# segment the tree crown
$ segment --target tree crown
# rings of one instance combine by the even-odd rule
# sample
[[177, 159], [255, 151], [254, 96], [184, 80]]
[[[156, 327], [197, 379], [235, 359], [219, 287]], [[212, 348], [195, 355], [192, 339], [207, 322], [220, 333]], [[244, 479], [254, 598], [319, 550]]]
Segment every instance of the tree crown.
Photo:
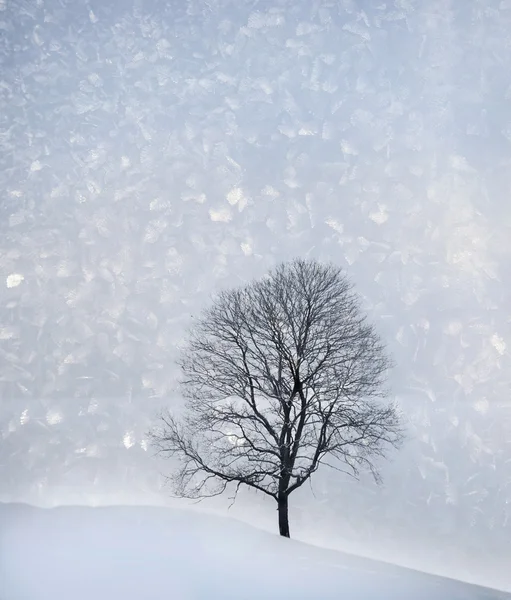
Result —
[[221, 493], [229, 483], [245, 484], [276, 498], [289, 494], [303, 484], [323, 463], [357, 476], [361, 468], [369, 468], [377, 478], [374, 458], [384, 455], [386, 447], [399, 445], [402, 433], [396, 407], [381, 401], [386, 397], [385, 378], [391, 363], [375, 330], [362, 313], [359, 300], [349, 280], [338, 267], [311, 260], [298, 259], [278, 266], [264, 278], [237, 289], [221, 292], [192, 328], [180, 361], [183, 372], [182, 388], [186, 402], [184, 416], [179, 421], [171, 415], [163, 416], [163, 428], [155, 437], [159, 450], [181, 458], [181, 466], [173, 478], [178, 496], [197, 497]]

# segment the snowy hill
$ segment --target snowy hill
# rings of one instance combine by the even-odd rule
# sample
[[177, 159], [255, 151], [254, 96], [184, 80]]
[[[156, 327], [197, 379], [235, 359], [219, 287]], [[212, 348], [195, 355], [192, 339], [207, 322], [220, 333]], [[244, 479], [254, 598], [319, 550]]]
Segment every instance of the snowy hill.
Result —
[[264, 600], [277, 599], [309, 600], [346, 599], [483, 600], [511, 599], [511, 595], [311, 546], [277, 537], [231, 519], [191, 511], [145, 507], [107, 507], [103, 508], [65, 507], [42, 509], [20, 504], [0, 504], [0, 599], [5, 600], [152, 600], [245, 599]]

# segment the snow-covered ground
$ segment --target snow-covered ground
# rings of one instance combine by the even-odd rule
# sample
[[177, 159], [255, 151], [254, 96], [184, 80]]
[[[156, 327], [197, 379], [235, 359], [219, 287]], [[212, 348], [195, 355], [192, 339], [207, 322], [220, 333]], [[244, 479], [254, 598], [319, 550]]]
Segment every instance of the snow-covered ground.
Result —
[[197, 599], [318, 600], [338, 599], [439, 600], [511, 599], [511, 595], [303, 544], [292, 540], [285, 540], [232, 519], [193, 511], [147, 507], [64, 507], [45, 509], [19, 504], [2, 504], [0, 508], [0, 600], [193, 600]]

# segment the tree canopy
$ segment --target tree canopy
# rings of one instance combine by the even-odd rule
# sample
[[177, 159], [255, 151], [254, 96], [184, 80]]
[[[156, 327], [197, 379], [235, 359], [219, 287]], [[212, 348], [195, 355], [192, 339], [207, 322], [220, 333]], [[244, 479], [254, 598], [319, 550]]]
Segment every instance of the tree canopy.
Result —
[[221, 292], [193, 325], [179, 362], [183, 372], [182, 389], [185, 401], [184, 412], [180, 416], [170, 413], [162, 416], [161, 427], [152, 435], [159, 452], [179, 458], [179, 465], [171, 478], [176, 494], [183, 497], [198, 498], [220, 494], [231, 484], [249, 486], [275, 499], [278, 504], [280, 534], [289, 537], [288, 496], [308, 480], [321, 464], [358, 476], [361, 469], [368, 469], [378, 478], [377, 459], [384, 456], [389, 447], [398, 447], [403, 437], [397, 408], [387, 401], [386, 376], [392, 364], [375, 329], [361, 310], [361, 303], [349, 280], [339, 267], [311, 260], [297, 259], [279, 265], [265, 277], [242, 287]]

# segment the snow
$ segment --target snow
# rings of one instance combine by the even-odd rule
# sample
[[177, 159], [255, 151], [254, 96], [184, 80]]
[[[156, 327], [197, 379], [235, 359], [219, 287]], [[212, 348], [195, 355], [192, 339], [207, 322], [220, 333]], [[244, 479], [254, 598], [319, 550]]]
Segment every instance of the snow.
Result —
[[484, 600], [511, 599], [511, 595], [312, 546], [276, 536], [229, 518], [195, 511], [143, 506], [80, 507], [70, 506], [47, 509], [21, 504], [2, 504], [0, 508], [0, 598], [7, 600], [137, 600], [262, 599], [325, 600], [331, 599], [426, 600]]

